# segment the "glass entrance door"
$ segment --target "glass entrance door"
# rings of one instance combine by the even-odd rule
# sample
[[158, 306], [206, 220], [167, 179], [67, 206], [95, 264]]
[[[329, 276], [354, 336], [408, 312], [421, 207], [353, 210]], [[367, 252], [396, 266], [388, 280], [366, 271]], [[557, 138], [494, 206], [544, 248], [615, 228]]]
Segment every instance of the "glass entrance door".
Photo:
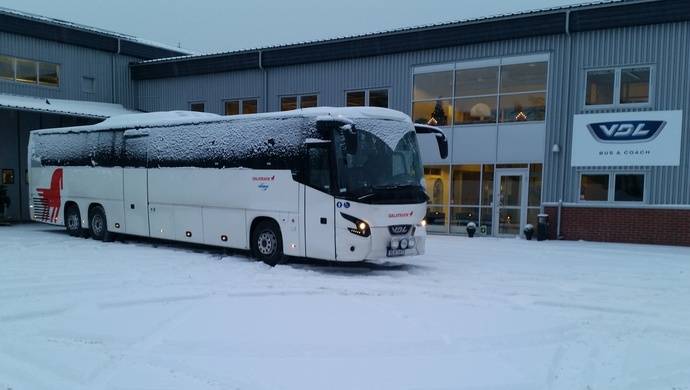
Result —
[[523, 169], [497, 169], [496, 174], [494, 196], [495, 194], [494, 205], [494, 235], [510, 236], [514, 236], [521, 235], [523, 227], [526, 222], [527, 200], [528, 171]]

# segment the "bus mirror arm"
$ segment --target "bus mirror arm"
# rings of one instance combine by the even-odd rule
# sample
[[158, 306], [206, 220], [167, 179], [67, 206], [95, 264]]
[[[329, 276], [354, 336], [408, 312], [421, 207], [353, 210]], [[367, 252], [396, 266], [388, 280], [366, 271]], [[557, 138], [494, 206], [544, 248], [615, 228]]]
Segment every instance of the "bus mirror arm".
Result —
[[436, 127], [431, 126], [422, 124], [415, 124], [414, 126], [417, 134], [432, 134], [435, 136], [438, 146], [440, 156], [442, 159], [446, 159], [448, 155], [448, 142], [446, 137], [442, 130]]

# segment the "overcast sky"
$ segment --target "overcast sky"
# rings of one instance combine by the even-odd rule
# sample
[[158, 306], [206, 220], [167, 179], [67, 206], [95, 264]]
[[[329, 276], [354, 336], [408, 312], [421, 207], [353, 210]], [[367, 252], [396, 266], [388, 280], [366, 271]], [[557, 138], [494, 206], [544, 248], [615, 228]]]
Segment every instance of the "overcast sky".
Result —
[[87, 25], [176, 46], [180, 44], [184, 48], [200, 53], [225, 51], [358, 34], [416, 25], [473, 18], [581, 3], [575, 0], [525, 0], [518, 2], [499, 0], [404, 0], [391, 1], [371, 0], [260, 0], [254, 1], [238, 0], [12, 0], [2, 0], [0, 6]]

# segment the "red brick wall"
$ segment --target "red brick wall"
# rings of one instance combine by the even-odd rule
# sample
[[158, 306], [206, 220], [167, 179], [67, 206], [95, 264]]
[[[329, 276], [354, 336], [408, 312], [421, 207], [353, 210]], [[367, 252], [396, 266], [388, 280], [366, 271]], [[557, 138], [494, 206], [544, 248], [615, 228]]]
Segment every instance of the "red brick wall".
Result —
[[[651, 208], [613, 208], [591, 207], [564, 207], [562, 209], [561, 236], [567, 240], [577, 240], [634, 243], [676, 245], [690, 246], [690, 210], [655, 209]], [[548, 207], [544, 210], [550, 217], [549, 239], [556, 239], [557, 215], [557, 207]]]

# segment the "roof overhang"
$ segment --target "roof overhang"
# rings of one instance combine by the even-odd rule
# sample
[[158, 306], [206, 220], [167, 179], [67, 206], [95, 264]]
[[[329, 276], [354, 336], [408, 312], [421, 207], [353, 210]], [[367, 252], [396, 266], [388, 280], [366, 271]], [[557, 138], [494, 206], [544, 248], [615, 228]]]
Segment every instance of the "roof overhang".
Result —
[[16, 110], [48, 113], [55, 114], [103, 119], [118, 115], [138, 113], [138, 111], [130, 110], [119, 104], [60, 99], [46, 98], [41, 98], [0, 93], [0, 109], [12, 109]]

